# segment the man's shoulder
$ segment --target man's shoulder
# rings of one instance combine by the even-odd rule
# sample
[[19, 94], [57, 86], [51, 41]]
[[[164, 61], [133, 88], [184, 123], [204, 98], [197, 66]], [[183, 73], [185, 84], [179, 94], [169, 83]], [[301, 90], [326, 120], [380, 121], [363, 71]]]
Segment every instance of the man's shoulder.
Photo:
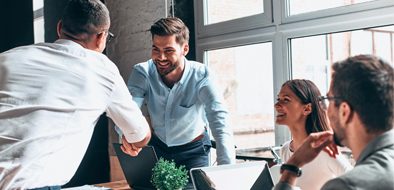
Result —
[[142, 70], [148, 72], [149, 72], [150, 69], [155, 68], [154, 65], [154, 64], [152, 59], [148, 60], [143, 62], [137, 63], [133, 65], [133, 69]]
[[358, 166], [359, 167], [356, 167], [344, 174], [328, 181], [326, 182], [322, 188], [323, 190], [336, 189], [358, 189], [358, 187], [366, 187], [364, 188], [370, 187], [374, 183], [371, 175], [367, 170], [363, 170], [366, 168], [362, 167]]
[[[394, 181], [391, 179], [394, 179], [394, 163], [392, 159], [385, 160], [383, 159], [378, 159], [373, 155], [361, 163], [359, 163], [351, 170], [347, 172], [343, 175], [339, 177], [329, 181], [324, 187], [336, 187], [334, 188], [322, 188], [325, 189], [359, 189], [357, 188], [366, 189], [394, 189]], [[350, 187], [348, 188], [342, 188], [344, 187]]]
[[350, 190], [355, 188], [355, 186], [348, 180], [342, 176], [330, 180], [325, 183], [321, 189], [324, 190], [339, 190], [337, 189], [345, 190], [349, 189]]
[[187, 60], [187, 64], [189, 64], [191, 68], [198, 69], [202, 69], [206, 70], [208, 67], [204, 64], [200, 62], [195, 61]]
[[205, 64], [195, 61], [189, 61], [188, 59], [187, 64], [189, 65], [188, 67], [190, 68], [190, 72], [197, 76], [199, 76], [199, 78], [205, 78], [209, 76], [210, 72], [209, 68]]
[[37, 46], [40, 44], [29, 44], [31, 45], [27, 45], [15, 47], [11, 49], [5, 51], [1, 53], [0, 52], [0, 56], [4, 56], [16, 53], [24, 52], [28, 51], [32, 49], [35, 49], [41, 46]]

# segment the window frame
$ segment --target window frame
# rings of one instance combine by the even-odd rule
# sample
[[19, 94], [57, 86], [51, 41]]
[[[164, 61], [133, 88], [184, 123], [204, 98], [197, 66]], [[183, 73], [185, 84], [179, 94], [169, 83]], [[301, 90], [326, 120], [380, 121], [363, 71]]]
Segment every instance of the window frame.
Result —
[[204, 16], [205, 14], [205, 6], [204, 0], [194, 0], [195, 14], [196, 31], [196, 35], [200, 37], [207, 37], [216, 35], [220, 35], [226, 33], [238, 32], [247, 29], [253, 29], [263, 27], [272, 24], [272, 4], [271, 0], [264, 0], [264, 13], [239, 18], [222, 22], [205, 25], [206, 20]]
[[[195, 6], [196, 48], [196, 58], [198, 62], [206, 63], [205, 52], [211, 50], [245, 45], [259, 43], [272, 42], [272, 48], [274, 99], [280, 90], [281, 84], [292, 78], [291, 51], [290, 47], [291, 39], [296, 38], [362, 29], [372, 27], [379, 27], [394, 24], [394, 1], [390, 0], [379, 0], [352, 5], [322, 10], [290, 16], [286, 16], [286, 0], [274, 0], [270, 1], [271, 13], [271, 23], [268, 22], [266, 17], [259, 18], [261, 23], [256, 23], [259, 15], [255, 17], [254, 16], [206, 26], [202, 26], [199, 21], [202, 21], [203, 11], [201, 3], [204, 0], [194, 0]], [[275, 145], [280, 145], [290, 139], [291, 135], [286, 126], [275, 125]], [[249, 22], [254, 24], [244, 24]]]
[[281, 7], [282, 18], [282, 23], [289, 23], [294, 22], [314, 19], [327, 17], [339, 15], [352, 13], [369, 10], [383, 8], [388, 6], [392, 6], [394, 3], [392, 0], [378, 0], [350, 5], [330, 8], [315, 11], [309, 12], [294, 15], [290, 15], [286, 14], [289, 12], [289, 7], [288, 2], [292, 0], [280, 0], [285, 5]]

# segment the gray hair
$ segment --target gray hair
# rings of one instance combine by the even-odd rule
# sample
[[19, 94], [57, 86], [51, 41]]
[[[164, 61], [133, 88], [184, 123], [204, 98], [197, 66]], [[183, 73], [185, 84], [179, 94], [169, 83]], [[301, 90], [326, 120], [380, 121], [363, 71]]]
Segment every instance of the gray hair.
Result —
[[73, 35], [86, 34], [93, 34], [101, 32], [101, 30], [105, 29], [104, 27], [109, 25], [110, 21], [109, 12], [107, 8], [101, 1], [97, 0], [70, 0], [65, 8], [61, 19], [62, 21], [62, 26], [64, 30]]

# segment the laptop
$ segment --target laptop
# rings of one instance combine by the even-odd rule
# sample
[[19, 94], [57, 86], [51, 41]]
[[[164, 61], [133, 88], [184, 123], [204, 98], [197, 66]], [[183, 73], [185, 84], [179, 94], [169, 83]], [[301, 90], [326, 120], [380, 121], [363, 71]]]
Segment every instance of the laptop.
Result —
[[157, 163], [158, 159], [154, 150], [153, 146], [148, 146], [144, 147], [136, 157], [133, 157], [123, 152], [120, 147], [122, 145], [118, 143], [113, 143], [113, 146], [116, 153], [122, 169], [126, 179], [130, 187], [134, 190], [156, 190], [156, 189], [151, 182], [152, 170], [156, 163]]
[[251, 162], [246, 162], [237, 164], [195, 168], [191, 169], [190, 173], [194, 189], [199, 190], [219, 190], [238, 189], [263, 190], [267, 189], [271, 190], [274, 186], [267, 162], [265, 161], [255, 161]]

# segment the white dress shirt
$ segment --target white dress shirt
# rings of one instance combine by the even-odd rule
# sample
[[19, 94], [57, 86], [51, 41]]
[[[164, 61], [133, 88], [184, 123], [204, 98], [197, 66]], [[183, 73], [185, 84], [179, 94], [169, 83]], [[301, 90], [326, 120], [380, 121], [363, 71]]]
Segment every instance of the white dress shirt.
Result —
[[85, 48], [71, 40], [58, 40], [54, 43], [44, 43], [16, 48], [0, 54], [0, 189], [22, 189], [65, 184], [71, 179], [78, 167], [84, 155], [91, 138], [96, 123], [100, 115], [104, 112], [120, 127], [129, 142], [134, 142], [143, 140], [149, 130], [148, 125], [139, 108], [133, 101], [117, 68], [105, 55]]

